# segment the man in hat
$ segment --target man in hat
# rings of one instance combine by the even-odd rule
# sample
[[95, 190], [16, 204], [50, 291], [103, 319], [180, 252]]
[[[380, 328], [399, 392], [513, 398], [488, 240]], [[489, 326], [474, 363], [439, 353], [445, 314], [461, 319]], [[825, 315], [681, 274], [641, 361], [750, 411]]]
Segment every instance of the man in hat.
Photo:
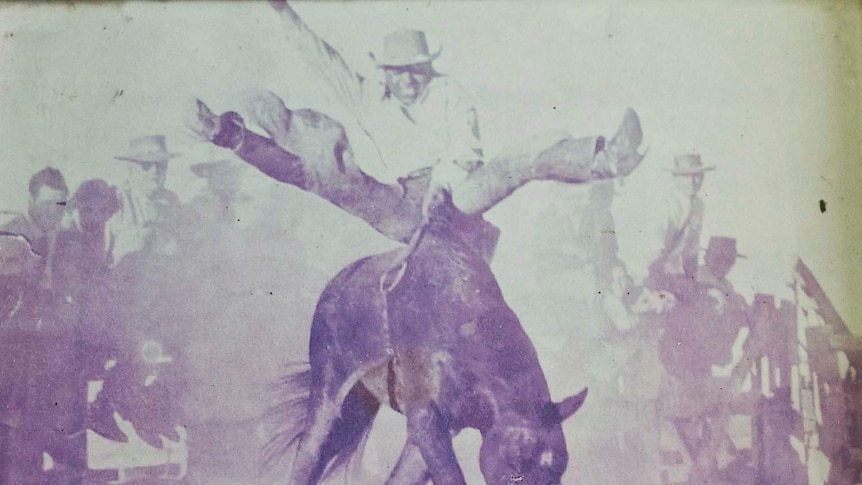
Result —
[[714, 166], [704, 166], [700, 154], [683, 154], [675, 157], [673, 167], [670, 171], [674, 178], [675, 191], [670, 201], [670, 210], [667, 218], [658, 232], [663, 241], [661, 254], [651, 265], [648, 283], [654, 287], [661, 287], [667, 278], [673, 279], [685, 275], [693, 277], [697, 267], [704, 212], [704, 200], [699, 194], [706, 172], [714, 169]]
[[316, 36], [285, 1], [271, 1], [284, 23], [289, 43], [297, 48], [330, 87], [365, 133], [373, 138], [380, 157], [355, 156], [351, 144], [362, 136], [349, 139], [342, 124], [316, 111], [288, 109], [279, 97], [267, 92], [252, 98], [249, 108], [251, 120], [267, 132], [268, 140], [247, 130], [243, 119], [235, 112], [226, 113], [219, 119], [199, 100], [197, 119], [192, 121], [192, 129], [217, 145], [233, 149], [238, 156], [274, 178], [315, 193], [364, 220], [386, 236], [405, 242], [426, 216], [425, 212], [439, 189], [448, 192], [455, 207], [472, 219], [476, 234], [471, 237], [487, 256], [496, 242], [497, 230], [482, 220], [481, 214], [531, 180], [552, 180], [577, 183], [628, 175], [643, 157], [636, 152], [642, 141], [640, 122], [634, 110], [628, 110], [617, 134], [609, 142], [603, 137], [565, 138], [546, 145], [531, 147], [484, 162], [474, 108], [469, 103], [457, 83], [435, 71], [432, 63], [440, 51], [430, 52], [423, 32], [410, 29], [386, 36], [381, 54], [372, 56], [384, 75], [384, 83], [378, 86], [351, 70], [334, 48]]
[[[639, 120], [633, 110], [627, 111], [618, 136], [608, 144], [603, 137], [565, 138], [550, 146], [532, 147], [484, 163], [475, 111], [456, 82], [434, 71], [432, 63], [439, 53], [429, 51], [424, 33], [414, 30], [397, 31], [385, 38], [382, 53], [372, 56], [383, 73], [385, 82], [379, 86], [351, 70], [340, 55], [305, 25], [293, 9], [283, 1], [272, 1], [281, 16], [289, 40], [332, 88], [365, 133], [371, 135], [380, 155], [380, 164], [363, 155], [354, 159], [341, 125], [331, 120], [322, 121], [319, 113], [287, 109], [283, 101], [271, 93], [260, 94], [250, 102], [251, 120], [263, 128], [277, 146], [301, 158], [294, 162], [294, 172], [311, 173], [315, 179], [309, 185], [335, 186], [345, 184], [346, 175], [337, 180], [328, 175], [353, 171], [358, 183], [366, 185], [362, 192], [379, 196], [389, 190], [373, 185], [404, 181], [405, 186], [425, 176], [427, 186], [449, 190], [456, 207], [470, 216], [480, 214], [529, 181], [537, 179], [579, 182], [628, 174], [643, 158], [636, 153], [642, 137]], [[388, 219], [390, 214], [357, 214], [382, 232], [380, 219]], [[245, 161], [255, 164], [248, 155], [261, 150], [251, 146], [232, 146]], [[320, 158], [333, 158], [332, 145], [335, 149], [336, 167], [321, 167]], [[347, 204], [328, 195], [320, 194], [342, 208]], [[390, 206], [379, 200], [374, 205], [378, 208]], [[239, 137], [247, 131], [227, 131]], [[301, 186], [293, 176], [286, 182]], [[482, 175], [472, 176], [483, 165]], [[397, 199], [403, 198], [401, 191], [395, 190]], [[354, 207], [349, 212], [362, 212]]]
[[[271, 1], [272, 5], [281, 16], [288, 41], [322, 80], [328, 84], [340, 104], [372, 139], [380, 156], [378, 160], [364, 158], [359, 161], [363, 170], [379, 180], [389, 182], [417, 170], [443, 162], [452, 163], [468, 171], [483, 159], [476, 111], [461, 86], [449, 76], [442, 75], [434, 69], [433, 62], [441, 54], [442, 48], [430, 51], [424, 31], [408, 29], [392, 32], [384, 38], [381, 52], [369, 54], [383, 74], [383, 84], [367, 79], [350, 68], [337, 51], [317, 36], [285, 1]], [[277, 131], [283, 116], [278, 98], [269, 93], [253, 99], [250, 107], [256, 121], [264, 128], [271, 124]]]
[[738, 258], [746, 258], [737, 252], [737, 239], [723, 236], [712, 236], [704, 253], [704, 264], [698, 268], [697, 281], [702, 285], [719, 290], [727, 294], [734, 293], [732, 284], [727, 280], [727, 276], [735, 264]]
[[735, 238], [716, 236], [711, 238], [704, 259], [704, 264], [696, 270], [696, 277], [686, 289], [678, 294], [678, 304], [665, 316], [664, 331], [659, 342], [659, 356], [667, 372], [665, 408], [663, 412], [673, 423], [692, 460], [691, 482], [700, 483], [715, 475], [734, 458], [737, 452], [726, 431], [729, 417], [729, 405], [740, 379], [729, 382], [724, 374], [740, 365], [741, 355], [734, 355], [734, 347], [740, 347], [745, 334], [743, 329], [749, 326], [746, 301], [734, 289], [726, 278], [738, 258]]
[[195, 164], [190, 167], [191, 172], [206, 181], [207, 187], [206, 191], [196, 197], [191, 203], [191, 209], [200, 217], [214, 222], [221, 221], [225, 222], [231, 220], [235, 211], [235, 202], [242, 187], [244, 166], [240, 162], [224, 159]]
[[154, 135], [130, 139], [128, 153], [114, 158], [128, 162], [128, 177], [120, 193], [121, 208], [108, 223], [107, 251], [111, 254], [114, 263], [118, 263], [125, 255], [149, 247], [158, 251], [173, 252], [176, 245], [175, 237], [167, 230], [170, 224], [175, 223], [179, 212], [179, 200], [176, 194], [165, 187], [168, 164], [169, 160], [178, 155], [167, 151], [164, 135]]

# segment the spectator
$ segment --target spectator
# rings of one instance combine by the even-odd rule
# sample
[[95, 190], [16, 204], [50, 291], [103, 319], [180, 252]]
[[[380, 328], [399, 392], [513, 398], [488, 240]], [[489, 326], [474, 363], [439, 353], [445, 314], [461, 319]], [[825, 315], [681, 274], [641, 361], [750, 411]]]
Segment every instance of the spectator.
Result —
[[704, 266], [698, 270], [698, 277], [677, 296], [677, 305], [665, 316], [664, 329], [659, 345], [659, 356], [667, 374], [665, 416], [671, 420], [691, 459], [692, 467], [690, 477], [693, 483], [703, 483], [720, 472], [719, 456], [723, 453], [733, 456], [736, 451], [726, 432], [729, 410], [728, 405], [733, 397], [732, 383], [714, 373], [717, 367], [735, 367], [732, 351], [740, 337], [743, 327], [747, 327], [747, 307], [743, 298], [735, 292], [726, 277], [738, 258], [735, 239], [724, 237], [712, 237], [707, 251]]
[[670, 202], [669, 215], [660, 229], [660, 236], [663, 241], [663, 248], [659, 257], [650, 266], [648, 282], [653, 288], [676, 277], [683, 276], [693, 277], [698, 265], [698, 257], [700, 249], [700, 240], [705, 208], [704, 201], [699, 192], [702, 186], [706, 172], [714, 169], [714, 166], [704, 166], [699, 154], [686, 154], [674, 157], [674, 166], [670, 171], [674, 178], [676, 190]]
[[150, 244], [159, 252], [171, 253], [176, 251], [176, 237], [171, 231], [171, 226], [176, 227], [179, 222], [179, 200], [176, 194], [165, 187], [168, 165], [168, 161], [178, 155], [167, 151], [164, 135], [155, 135], [137, 138], [130, 141], [128, 154], [114, 158], [128, 162], [128, 177], [120, 192], [121, 208], [108, 224], [109, 246], [112, 250], [112, 260], [115, 264], [128, 254], [141, 250]]

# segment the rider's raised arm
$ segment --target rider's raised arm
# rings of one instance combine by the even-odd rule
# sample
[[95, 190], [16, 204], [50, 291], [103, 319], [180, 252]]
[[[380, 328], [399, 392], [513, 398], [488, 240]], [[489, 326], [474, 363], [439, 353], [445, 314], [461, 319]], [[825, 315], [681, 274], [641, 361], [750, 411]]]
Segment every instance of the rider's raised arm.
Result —
[[309, 26], [305, 24], [293, 8], [285, 1], [279, 1], [271, 0], [270, 3], [281, 18], [288, 43], [299, 51], [300, 55], [319, 76], [326, 81], [336, 96], [354, 115], [359, 116], [362, 104], [364, 78], [352, 70], [338, 51], [319, 37]]

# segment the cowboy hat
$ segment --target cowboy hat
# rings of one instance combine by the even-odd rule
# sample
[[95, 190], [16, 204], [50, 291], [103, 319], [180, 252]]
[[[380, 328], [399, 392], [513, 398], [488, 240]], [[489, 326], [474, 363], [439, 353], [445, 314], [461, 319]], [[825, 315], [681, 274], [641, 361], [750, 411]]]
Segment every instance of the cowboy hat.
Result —
[[737, 258], [746, 259], [748, 257], [737, 252], [737, 240], [734, 238], [722, 236], [711, 236], [707, 247], [704, 251], [724, 255], [732, 255]]
[[704, 166], [700, 154], [683, 154], [674, 157], [674, 167], [668, 170], [674, 175], [697, 175], [715, 169], [715, 166]]
[[121, 160], [140, 163], [151, 163], [166, 162], [180, 154], [168, 152], [166, 146], [164, 135], [151, 135], [132, 139], [129, 143], [129, 150], [128, 154], [121, 156], [117, 156], [114, 158]]
[[426, 63], [434, 60], [442, 53], [442, 45], [434, 54], [430, 53], [424, 31], [408, 29], [394, 32], [386, 36], [383, 41], [383, 48], [382, 53], [379, 57], [372, 52], [368, 52], [372, 59], [376, 62], [378, 67], [398, 67]]

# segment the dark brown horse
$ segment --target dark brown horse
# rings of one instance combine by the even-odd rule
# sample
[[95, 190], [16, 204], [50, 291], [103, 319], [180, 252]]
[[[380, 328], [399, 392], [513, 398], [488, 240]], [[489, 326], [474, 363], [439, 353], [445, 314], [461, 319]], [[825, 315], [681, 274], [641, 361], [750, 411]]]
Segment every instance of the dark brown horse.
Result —
[[293, 485], [316, 485], [327, 472], [346, 462], [360, 447], [381, 404], [389, 406], [407, 417], [408, 437], [388, 484], [465, 484], [464, 477], [453, 452], [452, 437], [464, 428], [477, 428], [483, 436], [479, 463], [487, 484], [557, 485], [569, 462], [561, 422], [575, 412], [585, 400], [586, 391], [554, 404], [534, 349], [513, 311], [507, 306], [490, 268], [478, 253], [460, 239], [445, 216], [436, 215], [417, 233], [409, 247], [359, 260], [342, 271], [323, 291], [317, 306], [310, 337], [310, 370], [291, 374], [285, 381], [293, 392], [285, 407], [295, 411], [294, 420], [273, 443], [277, 454], [297, 443], [298, 450], [289, 483]]

